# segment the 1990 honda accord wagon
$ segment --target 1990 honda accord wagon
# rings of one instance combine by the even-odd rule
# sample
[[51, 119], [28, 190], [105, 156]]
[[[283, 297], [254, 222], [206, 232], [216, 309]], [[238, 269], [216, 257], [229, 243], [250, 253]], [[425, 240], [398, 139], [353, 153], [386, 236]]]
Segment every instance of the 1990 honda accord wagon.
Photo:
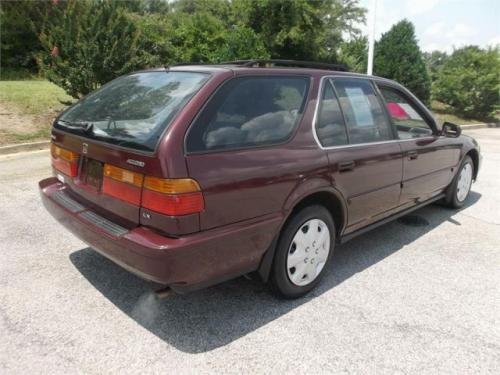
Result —
[[462, 207], [478, 172], [481, 158], [477, 141], [461, 134], [459, 126], [447, 123], [440, 128], [427, 108], [405, 88], [390, 80], [346, 72], [324, 64], [270, 60], [254, 60], [212, 65], [177, 66], [138, 72], [115, 79], [68, 108], [53, 122], [51, 155], [54, 176], [39, 183], [44, 204], [50, 213], [74, 234], [102, 254], [133, 273], [182, 293], [217, 283], [237, 276], [255, 272], [280, 295], [290, 298], [302, 296], [317, 285], [337, 244], [438, 199], [452, 207]]

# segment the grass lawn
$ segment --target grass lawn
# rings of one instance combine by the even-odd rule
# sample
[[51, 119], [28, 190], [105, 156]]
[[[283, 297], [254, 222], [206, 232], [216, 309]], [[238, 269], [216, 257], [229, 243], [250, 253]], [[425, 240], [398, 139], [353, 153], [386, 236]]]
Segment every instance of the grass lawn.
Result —
[[66, 105], [60, 102], [67, 102], [73, 100], [61, 88], [45, 80], [17, 80], [15, 81], [0, 81], [0, 145], [46, 140], [49, 138], [51, 124], [54, 118]]
[[65, 93], [63, 89], [45, 80], [24, 80], [20, 81], [0, 81], [0, 101], [6, 104], [10, 104], [14, 106], [24, 114], [39, 115], [45, 114], [49, 111], [59, 111], [66, 106], [59, 101], [70, 101], [72, 98]]

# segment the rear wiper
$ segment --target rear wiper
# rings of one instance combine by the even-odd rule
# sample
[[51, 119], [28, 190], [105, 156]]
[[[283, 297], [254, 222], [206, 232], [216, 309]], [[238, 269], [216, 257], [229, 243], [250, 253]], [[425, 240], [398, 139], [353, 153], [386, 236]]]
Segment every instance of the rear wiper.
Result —
[[72, 122], [64, 120], [59, 120], [58, 119], [57, 124], [64, 127], [68, 129], [75, 130], [83, 131], [85, 133], [92, 133], [94, 124], [93, 123], [85, 122]]

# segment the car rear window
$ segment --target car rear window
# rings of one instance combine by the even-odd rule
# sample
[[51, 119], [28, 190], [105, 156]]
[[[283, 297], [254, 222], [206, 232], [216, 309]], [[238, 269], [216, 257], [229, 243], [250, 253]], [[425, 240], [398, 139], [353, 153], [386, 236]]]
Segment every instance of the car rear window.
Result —
[[209, 78], [208, 74], [193, 72], [142, 72], [121, 77], [107, 84], [98, 90], [85, 97], [61, 116], [56, 123], [55, 127], [94, 139], [134, 149], [149, 151], [154, 151], [159, 139], [174, 117], [178, 112]]
[[234, 78], [221, 88], [204, 108], [191, 127], [187, 139], [186, 147], [188, 152], [200, 152], [214, 150], [254, 147], [279, 143], [284, 141], [290, 137], [303, 111], [309, 84], [309, 79], [305, 77], [293, 76], [275, 76], [257, 77], [248, 77]]

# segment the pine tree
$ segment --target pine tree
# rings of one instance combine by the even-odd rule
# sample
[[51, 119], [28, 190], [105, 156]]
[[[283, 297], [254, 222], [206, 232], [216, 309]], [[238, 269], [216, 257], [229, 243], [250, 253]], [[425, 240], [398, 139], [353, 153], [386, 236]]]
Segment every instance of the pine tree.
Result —
[[407, 20], [403, 20], [393, 26], [389, 31], [382, 35], [381, 39], [377, 42], [375, 47], [374, 68], [374, 74], [394, 80], [405, 86], [423, 102], [429, 103], [431, 82], [426, 68], [422, 53], [419, 48], [416, 38], [413, 24]]

